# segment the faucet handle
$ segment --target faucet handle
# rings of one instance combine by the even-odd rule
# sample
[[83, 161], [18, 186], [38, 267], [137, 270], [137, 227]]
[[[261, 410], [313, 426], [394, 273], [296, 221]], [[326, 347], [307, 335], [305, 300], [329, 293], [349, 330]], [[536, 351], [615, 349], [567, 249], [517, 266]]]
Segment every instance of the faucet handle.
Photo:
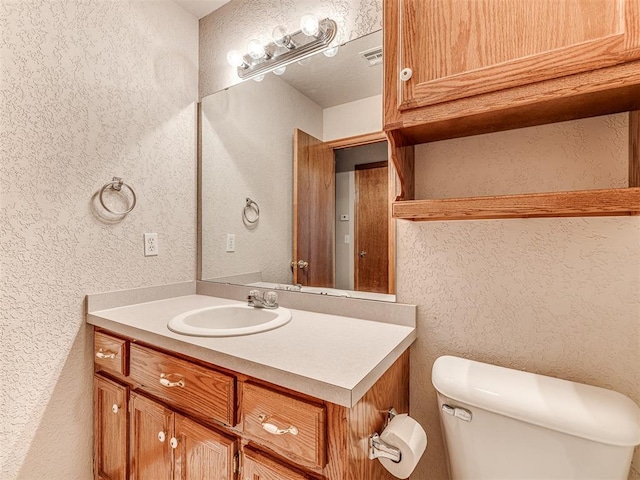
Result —
[[260, 291], [258, 290], [250, 290], [248, 296], [254, 298], [260, 298], [261, 296]]
[[278, 294], [274, 291], [269, 291], [264, 294], [264, 299], [265, 303], [269, 306], [277, 306], [278, 296]]

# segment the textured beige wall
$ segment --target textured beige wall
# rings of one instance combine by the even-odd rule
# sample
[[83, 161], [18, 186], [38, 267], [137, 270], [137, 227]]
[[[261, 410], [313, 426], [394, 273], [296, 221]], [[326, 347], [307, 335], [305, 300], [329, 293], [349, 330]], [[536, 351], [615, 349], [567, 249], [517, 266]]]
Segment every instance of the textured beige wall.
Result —
[[[3, 252], [0, 256], [1, 353], [0, 479], [92, 479], [92, 361], [90, 335], [83, 318], [83, 298], [86, 293], [194, 280], [195, 272], [195, 103], [197, 99], [198, 21], [170, 1], [57, 1], [1, 0], [0, 5], [0, 238]], [[123, 177], [137, 190], [138, 204], [134, 211], [119, 222], [103, 222], [93, 211], [92, 195], [115, 174]], [[159, 232], [161, 256], [143, 258], [142, 233]]]
[[[398, 301], [418, 304], [418, 339], [411, 352], [411, 412], [427, 430], [430, 443], [412, 479], [447, 479], [435, 394], [430, 378], [433, 361], [440, 355], [451, 354], [617, 390], [640, 403], [640, 217], [605, 217], [564, 219], [525, 219], [415, 223], [398, 221]], [[561, 188], [592, 188], [625, 185], [628, 131], [626, 114], [622, 114], [421, 145], [417, 149], [417, 194], [419, 198], [493, 194]]]

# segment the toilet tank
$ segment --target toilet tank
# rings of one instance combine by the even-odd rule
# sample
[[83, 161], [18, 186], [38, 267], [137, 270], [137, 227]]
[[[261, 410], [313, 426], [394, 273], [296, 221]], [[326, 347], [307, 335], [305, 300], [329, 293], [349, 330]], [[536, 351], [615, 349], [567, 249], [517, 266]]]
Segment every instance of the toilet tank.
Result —
[[640, 408], [628, 397], [613, 391], [550, 377], [505, 368], [450, 356], [437, 358], [432, 371], [432, 382], [438, 393], [438, 404], [448, 459], [449, 471], [452, 480], [577, 479], [627, 480], [634, 447], [640, 443]]

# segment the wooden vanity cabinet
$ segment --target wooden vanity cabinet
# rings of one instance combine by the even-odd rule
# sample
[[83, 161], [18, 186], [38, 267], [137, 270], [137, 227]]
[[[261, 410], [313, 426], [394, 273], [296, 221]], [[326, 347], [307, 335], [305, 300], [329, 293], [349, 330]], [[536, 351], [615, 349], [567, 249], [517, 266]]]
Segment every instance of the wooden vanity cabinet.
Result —
[[128, 388], [106, 378], [96, 375], [94, 379], [94, 476], [96, 480], [127, 480], [128, 432]]
[[385, 94], [384, 127], [386, 131], [401, 129], [406, 142], [413, 144], [447, 138], [640, 108], [640, 0], [384, 0]]
[[122, 352], [128, 352], [125, 369], [106, 369], [96, 361], [94, 380], [94, 435], [95, 439], [94, 478], [98, 480], [292, 480], [313, 479], [336, 480], [393, 480], [392, 476], [377, 461], [368, 459], [368, 437], [383, 430], [389, 408], [393, 407], [402, 412], [408, 412], [409, 353], [405, 351], [354, 407], [348, 408], [295, 392], [251, 377], [222, 370], [198, 360], [194, 360], [106, 332], [97, 330], [96, 353], [105, 342], [123, 346]]
[[236, 469], [234, 465], [237, 448], [236, 439], [208, 428], [187, 417], [173, 411], [164, 406], [137, 393], [131, 393], [131, 446], [130, 450], [131, 480], [173, 480], [202, 479], [233, 480]]

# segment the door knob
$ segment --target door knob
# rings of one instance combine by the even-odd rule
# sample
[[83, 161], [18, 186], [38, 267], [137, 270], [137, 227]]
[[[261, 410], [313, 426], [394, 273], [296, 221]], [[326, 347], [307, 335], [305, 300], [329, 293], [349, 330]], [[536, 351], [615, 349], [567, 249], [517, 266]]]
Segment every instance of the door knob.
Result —
[[360, 251], [359, 255], [362, 259], [363, 258], [366, 256], [367, 252], [363, 250], [361, 251]]
[[309, 264], [309, 263], [303, 260], [299, 260], [298, 262], [294, 261], [291, 262], [291, 267], [294, 268], [297, 266], [300, 269], [304, 269], [308, 268]]

